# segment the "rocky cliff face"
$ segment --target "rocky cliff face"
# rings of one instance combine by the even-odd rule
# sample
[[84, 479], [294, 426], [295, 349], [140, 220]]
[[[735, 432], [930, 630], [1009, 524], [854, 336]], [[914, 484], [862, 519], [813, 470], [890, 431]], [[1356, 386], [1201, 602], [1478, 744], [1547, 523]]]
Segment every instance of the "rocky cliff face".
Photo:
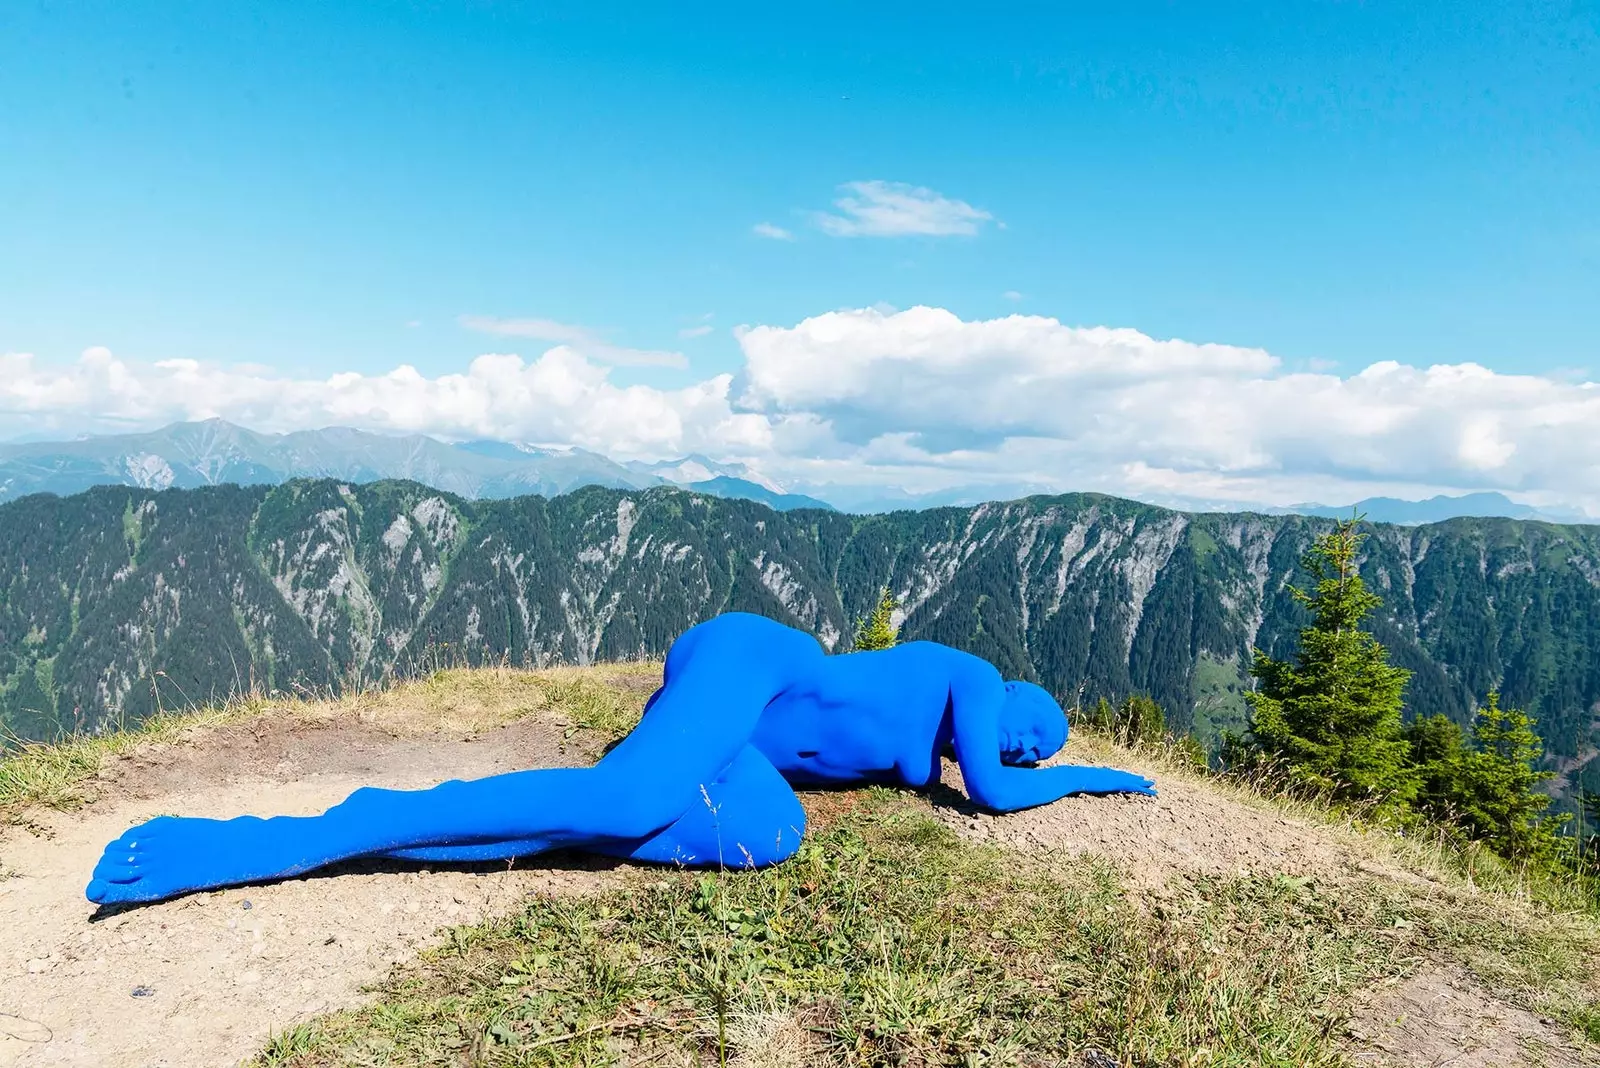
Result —
[[[1241, 514], [1187, 515], [1109, 497], [1077, 495], [867, 517], [815, 511], [774, 512], [758, 504], [665, 489], [626, 492], [591, 488], [561, 497], [471, 501], [402, 481], [353, 486], [325, 479], [266, 487], [155, 491], [106, 486], [69, 498], [37, 496], [0, 506], [0, 673], [7, 726], [24, 736], [90, 728], [248, 689], [331, 689], [462, 660], [534, 665], [660, 655], [685, 627], [725, 610], [755, 611], [807, 629], [838, 650], [885, 582], [903, 601], [903, 638], [939, 640], [988, 657], [1010, 675], [1036, 679], [1070, 701], [1144, 691], [1202, 737], [1241, 722], [1249, 649], [1285, 650], [1304, 618], [1288, 592], [1300, 555], [1326, 520]], [[1490, 687], [1535, 712], [1559, 766], [1576, 772], [1592, 752], [1600, 707], [1600, 529], [1494, 519], [1460, 519], [1418, 528], [1375, 527], [1363, 572], [1386, 602], [1374, 630], [1414, 673], [1409, 709], [1463, 719]]]

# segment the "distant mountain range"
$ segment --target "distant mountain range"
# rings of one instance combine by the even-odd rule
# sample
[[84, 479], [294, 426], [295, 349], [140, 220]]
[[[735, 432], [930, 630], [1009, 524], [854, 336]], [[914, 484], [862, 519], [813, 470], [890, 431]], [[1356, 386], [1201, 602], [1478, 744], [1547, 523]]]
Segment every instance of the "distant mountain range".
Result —
[[[413, 482], [294, 479], [281, 485], [164, 490], [104, 486], [70, 497], [38, 495], [0, 505], [0, 733], [37, 739], [139, 719], [162, 707], [221, 699], [244, 690], [322, 691], [415, 674], [451, 660], [538, 665], [660, 655], [684, 628], [725, 610], [755, 611], [806, 629], [839, 650], [886, 584], [903, 603], [903, 636], [956, 644], [1074, 701], [1147, 692], [1164, 705], [1176, 726], [1209, 741], [1242, 724], [1251, 649], [1286, 655], [1306, 612], [1290, 592], [1305, 547], [1331, 521], [1292, 515], [1188, 514], [1089, 493], [871, 516], [812, 511], [777, 513], [762, 505], [659, 486], [643, 490], [585, 489], [559, 496], [474, 501]], [[1417, 527], [1371, 525], [1360, 570], [1384, 601], [1372, 628], [1413, 677], [1406, 694], [1410, 714], [1444, 713], [1463, 724], [1491, 688], [1536, 717], [1562, 792], [1600, 782], [1600, 528], [1476, 517]]]
[[1355, 511], [1371, 521], [1409, 526], [1422, 525], [1457, 518], [1485, 518], [1496, 517], [1566, 523], [1595, 521], [1573, 510], [1540, 509], [1517, 503], [1498, 492], [1479, 492], [1458, 496], [1437, 496], [1421, 501], [1410, 501], [1387, 497], [1368, 498], [1347, 506], [1329, 506], [1318, 504], [1299, 504], [1273, 512], [1325, 517], [1348, 517]]
[[[1016, 483], [958, 487], [914, 494], [895, 487], [836, 485], [781, 486], [742, 465], [694, 455], [662, 462], [619, 462], [581, 448], [556, 448], [490, 440], [450, 444], [422, 435], [385, 435], [338, 427], [284, 434], [258, 433], [215, 419], [172, 425], [152, 432], [82, 438], [74, 441], [0, 444], [0, 503], [41, 491], [67, 496], [98, 485], [119, 485], [157, 490], [225, 484], [278, 485], [295, 478], [334, 478], [356, 484], [403, 478], [470, 499], [499, 499], [528, 495], [554, 497], [589, 485], [631, 491], [672, 484], [717, 497], [757, 501], [779, 511], [811, 508], [870, 514], [970, 506], [987, 501], [1038, 496], [1039, 488]], [[1314, 504], [1252, 509], [1267, 514], [1297, 514], [1321, 517], [1348, 516], [1354, 508], [1372, 522], [1418, 525], [1462, 517], [1500, 517], [1566, 523], [1595, 521], [1578, 512], [1532, 508], [1491, 491], [1415, 502], [1377, 496], [1345, 506]], [[1167, 502], [1194, 511], [1246, 511], [1209, 502]]]
[[226, 484], [274, 486], [298, 477], [331, 478], [361, 484], [387, 479], [406, 479], [467, 498], [495, 499], [529, 495], [553, 497], [587, 486], [634, 490], [674, 484], [713, 496], [755, 500], [778, 510], [833, 507], [815, 498], [787, 493], [737, 464], [718, 463], [696, 455], [672, 462], [619, 464], [599, 454], [576, 448], [545, 448], [491, 440], [450, 444], [422, 435], [392, 436], [339, 427], [282, 434], [257, 433], [219, 419], [174, 424], [153, 432], [83, 438], [79, 440], [0, 445], [0, 503], [43, 491], [65, 497], [99, 485], [118, 485], [157, 490]]

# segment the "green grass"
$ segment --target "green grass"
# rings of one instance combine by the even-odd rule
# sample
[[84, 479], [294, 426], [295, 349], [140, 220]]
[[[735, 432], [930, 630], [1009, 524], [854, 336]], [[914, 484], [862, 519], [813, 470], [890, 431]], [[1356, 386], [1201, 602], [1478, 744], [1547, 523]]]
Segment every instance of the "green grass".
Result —
[[568, 672], [539, 678], [536, 683], [545, 702], [565, 719], [567, 736], [580, 729], [593, 731], [609, 740], [619, 739], [633, 729], [642, 716], [643, 704], [638, 693], [627, 693], [604, 683], [589, 673]]
[[1413, 961], [1419, 922], [1408, 894], [1373, 882], [1356, 893], [1283, 878], [1193, 881], [1154, 902], [1128, 895], [1111, 869], [1092, 860], [1031, 859], [963, 842], [891, 791], [874, 790], [858, 811], [808, 841], [794, 861], [761, 872], [696, 875], [682, 871], [588, 899], [537, 899], [512, 919], [452, 930], [445, 943], [390, 979], [374, 1005], [324, 1018], [275, 1039], [259, 1063], [277, 1068], [323, 1065], [600, 1065], [653, 1054], [677, 1056], [662, 1063], [871, 1064], [971, 1065], [1060, 1063], [1068, 1054], [1134, 1065], [1342, 1065], [1343, 1008], [1355, 991]]
[[16, 821], [30, 806], [71, 809], [89, 798], [84, 786], [94, 779], [111, 759], [146, 745], [173, 741], [189, 731], [210, 728], [249, 718], [259, 713], [255, 702], [244, 701], [221, 707], [181, 713], [167, 713], [153, 717], [136, 728], [70, 738], [55, 744], [26, 744], [0, 757], [0, 822]]
[[1246, 687], [1237, 662], [1233, 659], [1223, 660], [1204, 652], [1197, 657], [1192, 682], [1192, 692], [1194, 716], [1191, 732], [1206, 748], [1215, 748], [1224, 731], [1242, 733], [1248, 721], [1248, 709], [1244, 697]]

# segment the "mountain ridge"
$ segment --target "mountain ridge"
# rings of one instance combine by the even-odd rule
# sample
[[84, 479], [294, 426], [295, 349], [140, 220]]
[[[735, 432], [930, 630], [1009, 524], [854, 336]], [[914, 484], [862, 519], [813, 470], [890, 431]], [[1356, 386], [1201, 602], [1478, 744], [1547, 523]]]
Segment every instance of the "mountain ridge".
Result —
[[[988, 658], [1010, 676], [1040, 681], [1068, 702], [1144, 692], [1162, 702], [1178, 727], [1208, 739], [1241, 725], [1250, 649], [1283, 655], [1306, 617], [1288, 590], [1306, 545], [1330, 520], [1249, 513], [1185, 513], [1093, 493], [870, 516], [811, 510], [787, 511], [665, 486], [630, 491], [590, 488], [555, 497], [469, 500], [413, 482], [348, 483], [325, 479], [189, 490], [101, 487], [70, 498], [39, 494], [0, 506], [0, 710], [10, 731], [34, 737], [140, 719], [162, 707], [221, 699], [247, 689], [335, 689], [417, 673], [445, 660], [542, 665], [659, 656], [685, 627], [724, 610], [756, 611], [807, 630], [838, 651], [885, 584], [902, 600], [902, 637], [939, 640]], [[1444, 713], [1463, 723], [1491, 687], [1534, 714], [1567, 786], [1600, 782], [1591, 758], [1600, 745], [1600, 529], [1500, 519], [1458, 519], [1423, 527], [1371, 526], [1362, 571], [1385, 601], [1373, 629], [1413, 676], [1407, 703], [1412, 714]]]

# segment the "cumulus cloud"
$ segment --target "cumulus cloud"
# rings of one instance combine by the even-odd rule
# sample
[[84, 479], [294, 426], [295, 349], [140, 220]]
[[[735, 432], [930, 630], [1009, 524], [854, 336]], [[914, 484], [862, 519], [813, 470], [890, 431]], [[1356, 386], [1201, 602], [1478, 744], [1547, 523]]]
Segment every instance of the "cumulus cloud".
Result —
[[1496, 373], [1473, 363], [1422, 367], [1380, 362], [1353, 376], [1283, 372], [1279, 360], [1261, 349], [1154, 339], [1133, 329], [1074, 328], [1042, 316], [1017, 316], [965, 322], [946, 310], [921, 307], [889, 315], [871, 309], [819, 315], [788, 328], [762, 326], [739, 331], [747, 362], [741, 405], [765, 413], [802, 413], [831, 427], [842, 443], [879, 455], [881, 463], [956, 468], [993, 478], [1022, 475], [1062, 487], [1217, 495], [1261, 503], [1291, 503], [1319, 491], [1337, 496], [1375, 487], [1450, 490], [1497, 489], [1600, 506], [1600, 384]]
[[505, 318], [477, 315], [463, 315], [458, 318], [459, 325], [469, 330], [494, 336], [532, 339], [570, 346], [599, 361], [619, 366], [686, 368], [688, 362], [685, 355], [678, 352], [637, 349], [612, 345], [586, 327], [540, 318]]
[[744, 368], [673, 390], [618, 385], [600, 359], [564, 342], [531, 359], [502, 354], [481, 355], [460, 373], [428, 377], [405, 365], [384, 374], [292, 379], [254, 368], [171, 360], [148, 364], [122, 361], [104, 348], [89, 349], [75, 364], [51, 367], [26, 354], [0, 355], [0, 436], [124, 429], [216, 416], [268, 431], [342, 424], [371, 429], [574, 444], [621, 458], [666, 459], [693, 452], [747, 463], [768, 477], [792, 484], [882, 485], [927, 492], [953, 486], [1004, 487], [1004, 492], [1077, 490], [1260, 504], [1496, 489], [1535, 504], [1579, 506], [1600, 514], [1600, 384], [1564, 377], [1502, 374], [1470, 363], [1422, 367], [1383, 361], [1352, 375], [1291, 370], [1263, 349], [1155, 338], [1131, 329], [1070, 326], [1039, 315], [968, 321], [940, 308], [834, 311], [790, 325], [739, 328]]
[[628, 458], [654, 458], [694, 451], [766, 452], [776, 420], [759, 414], [733, 412], [728, 401], [730, 375], [718, 375], [676, 391], [614, 384], [607, 369], [568, 346], [555, 346], [531, 361], [509, 354], [485, 354], [474, 359], [464, 372], [428, 378], [407, 364], [375, 376], [343, 371], [324, 378], [293, 378], [188, 360], [168, 360], [147, 364], [123, 361], [101, 346], [86, 350], [74, 365], [46, 367], [29, 354], [0, 355], [0, 425], [7, 436], [88, 430], [108, 431], [217, 417], [269, 432], [342, 425], [382, 431], [430, 433], [442, 437], [564, 442]]
[[827, 234], [840, 237], [929, 235], [938, 236], [976, 234], [981, 224], [994, 220], [992, 215], [961, 200], [945, 197], [927, 188], [892, 182], [872, 180], [846, 183], [840, 187], [843, 194], [833, 202], [835, 212], [814, 212], [812, 218], [817, 227]]
[[789, 241], [794, 240], [794, 234], [790, 231], [769, 222], [764, 221], [754, 225], [751, 232], [757, 236], [774, 240]]

